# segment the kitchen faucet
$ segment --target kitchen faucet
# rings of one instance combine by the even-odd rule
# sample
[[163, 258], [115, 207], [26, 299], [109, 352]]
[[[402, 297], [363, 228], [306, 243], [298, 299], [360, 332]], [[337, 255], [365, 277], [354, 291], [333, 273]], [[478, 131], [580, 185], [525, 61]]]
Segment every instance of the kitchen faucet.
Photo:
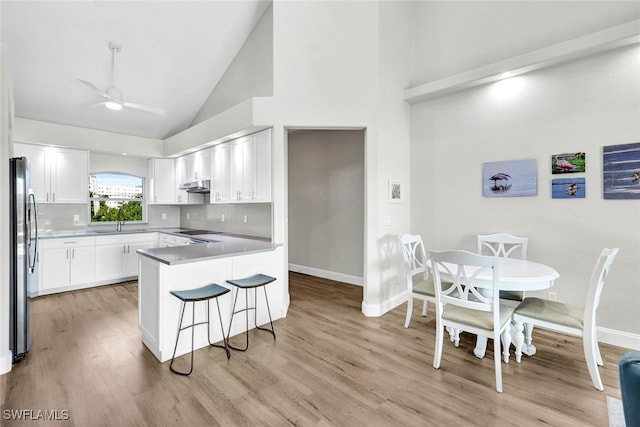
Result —
[[122, 209], [123, 208], [119, 208], [118, 213], [118, 220], [116, 226], [116, 231], [118, 232], [122, 231], [122, 226], [124, 225], [125, 221], [123, 217], [124, 213]]

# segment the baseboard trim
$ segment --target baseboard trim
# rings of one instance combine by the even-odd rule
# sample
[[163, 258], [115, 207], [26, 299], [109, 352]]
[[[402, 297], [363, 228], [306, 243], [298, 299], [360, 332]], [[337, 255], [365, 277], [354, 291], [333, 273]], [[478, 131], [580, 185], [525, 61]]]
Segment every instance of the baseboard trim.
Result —
[[362, 312], [365, 316], [370, 317], [379, 317], [392, 310], [398, 306], [406, 302], [408, 298], [408, 292], [406, 291], [398, 295], [379, 304], [368, 304], [363, 301], [362, 306]]
[[12, 353], [10, 350], [0, 357], [0, 375], [6, 374], [7, 373], [11, 371], [12, 365]]
[[347, 283], [360, 286], [364, 286], [364, 281], [362, 277], [361, 277], [334, 272], [316, 268], [289, 263], [288, 265], [289, 271], [301, 273], [324, 278], [331, 280]]
[[633, 350], [640, 351], [640, 335], [630, 333], [622, 331], [613, 330], [608, 328], [598, 327], [597, 332], [598, 341], [604, 343], [626, 348]]

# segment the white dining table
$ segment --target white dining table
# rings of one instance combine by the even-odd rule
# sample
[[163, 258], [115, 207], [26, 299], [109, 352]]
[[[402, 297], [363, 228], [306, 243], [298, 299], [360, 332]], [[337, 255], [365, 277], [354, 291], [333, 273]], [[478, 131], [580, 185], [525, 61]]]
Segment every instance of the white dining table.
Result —
[[[537, 291], [551, 288], [560, 274], [554, 269], [547, 265], [526, 260], [498, 257], [498, 282], [499, 290], [510, 291]], [[524, 327], [522, 322], [512, 322], [511, 329], [512, 342], [515, 348], [516, 361], [520, 364], [522, 352], [528, 355], [535, 355], [536, 349], [533, 344], [527, 346], [524, 342]], [[493, 285], [492, 271], [488, 270], [475, 277], [479, 288], [486, 284], [486, 289], [491, 289]], [[474, 353], [479, 359], [485, 356], [487, 337], [478, 337]], [[509, 349], [503, 349], [504, 361], [508, 364], [509, 356]], [[451, 271], [456, 271], [453, 267]], [[431, 268], [431, 262], [428, 267]]]

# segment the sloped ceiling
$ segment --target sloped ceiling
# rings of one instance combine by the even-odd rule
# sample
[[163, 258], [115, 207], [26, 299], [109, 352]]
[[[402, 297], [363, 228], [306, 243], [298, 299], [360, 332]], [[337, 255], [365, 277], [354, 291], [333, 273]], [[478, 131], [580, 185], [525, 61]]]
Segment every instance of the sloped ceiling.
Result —
[[[0, 1], [1, 39], [8, 48], [14, 86], [16, 117], [160, 139], [167, 138], [187, 128], [269, 5], [268, 0], [244, 0], [240, 1], [145, 1], [141, 2], [87, 1], [58, 2]], [[166, 112], [160, 115], [129, 108], [118, 111], [107, 110], [103, 105], [92, 105], [104, 99], [77, 79], [87, 80], [103, 90], [112, 84], [112, 54], [108, 47], [110, 41], [118, 41], [123, 48], [116, 56], [115, 86], [121, 90], [125, 101], [164, 108]]]

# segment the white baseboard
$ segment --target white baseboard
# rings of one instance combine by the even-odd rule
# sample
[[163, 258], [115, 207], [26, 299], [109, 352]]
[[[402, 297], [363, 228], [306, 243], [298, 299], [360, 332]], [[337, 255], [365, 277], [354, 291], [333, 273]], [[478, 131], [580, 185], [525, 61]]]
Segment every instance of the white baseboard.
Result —
[[12, 352], [9, 350], [4, 354], [0, 356], [0, 375], [6, 374], [7, 373], [11, 371], [12, 365]]
[[288, 267], [290, 271], [301, 273], [324, 278], [337, 281], [351, 284], [360, 286], [364, 286], [364, 281], [362, 277], [361, 277], [334, 272], [316, 268], [303, 266], [289, 263]]
[[383, 315], [387, 312], [406, 302], [408, 298], [407, 291], [404, 292], [389, 299], [379, 304], [366, 304], [363, 300], [362, 307], [362, 312], [365, 316], [370, 317], [378, 317]]
[[627, 332], [619, 331], [601, 327], [597, 327], [597, 333], [598, 341], [605, 343], [638, 351], [640, 351], [640, 335], [632, 334]]

